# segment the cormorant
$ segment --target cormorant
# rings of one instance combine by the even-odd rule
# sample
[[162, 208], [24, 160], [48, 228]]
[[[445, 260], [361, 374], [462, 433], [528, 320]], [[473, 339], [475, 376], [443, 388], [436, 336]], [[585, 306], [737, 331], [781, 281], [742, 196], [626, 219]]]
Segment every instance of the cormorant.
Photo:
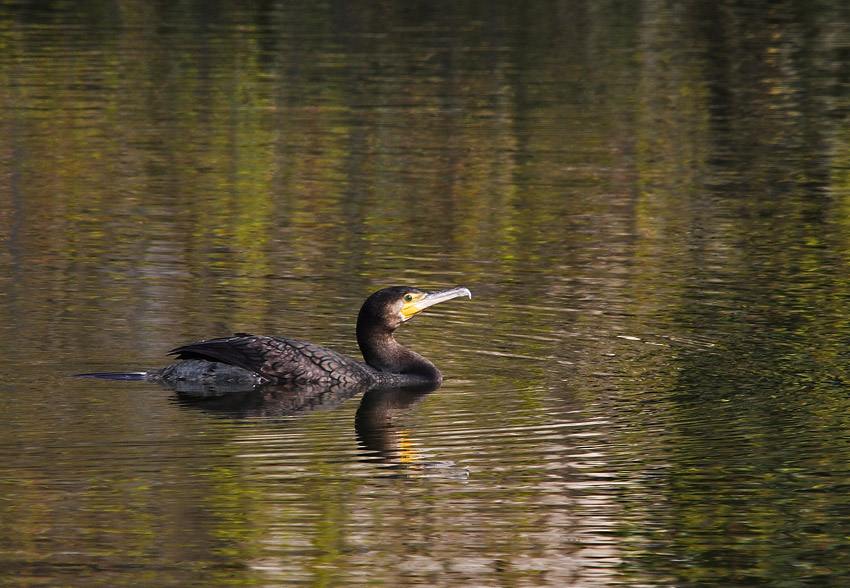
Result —
[[462, 296], [472, 297], [470, 291], [465, 287], [429, 292], [410, 287], [397, 286], [379, 290], [367, 298], [359, 312], [356, 329], [357, 341], [366, 363], [357, 361], [320, 345], [281, 337], [238, 333], [231, 337], [204, 340], [179, 347], [169, 353], [184, 361], [156, 370], [142, 372], [94, 373], [78, 375], [111, 379], [152, 380], [167, 382], [198, 382], [212, 384], [265, 384], [282, 385], [301, 384], [368, 387], [379, 386], [408, 386], [442, 382], [442, 375], [435, 365], [422, 356], [398, 343], [393, 336], [394, 331], [403, 323], [430, 306]]

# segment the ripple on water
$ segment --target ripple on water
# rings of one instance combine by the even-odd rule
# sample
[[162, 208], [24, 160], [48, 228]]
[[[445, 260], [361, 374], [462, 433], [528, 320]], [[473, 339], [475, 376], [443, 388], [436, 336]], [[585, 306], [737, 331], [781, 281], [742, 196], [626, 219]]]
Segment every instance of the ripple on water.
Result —
[[555, 414], [543, 407], [510, 417], [512, 405], [494, 415], [464, 408], [464, 385], [452, 382], [414, 407], [395, 414], [382, 439], [388, 445], [379, 450], [359, 445], [354, 427], [358, 398], [333, 411], [275, 423], [259, 419], [236, 428], [230, 447], [254, 490], [262, 550], [249, 565], [270, 578], [282, 573], [296, 583], [308, 583], [316, 561], [326, 559], [348, 584], [370, 584], [370, 570], [377, 569], [400, 584], [429, 580], [436, 571], [452, 581], [495, 581], [505, 568], [522, 577], [538, 579], [536, 585], [561, 585], [580, 577], [589, 586], [605, 584], [619, 560], [611, 532], [617, 510], [609, 491], [618, 481], [605, 467], [606, 454], [600, 441], [608, 421], [576, 411]]

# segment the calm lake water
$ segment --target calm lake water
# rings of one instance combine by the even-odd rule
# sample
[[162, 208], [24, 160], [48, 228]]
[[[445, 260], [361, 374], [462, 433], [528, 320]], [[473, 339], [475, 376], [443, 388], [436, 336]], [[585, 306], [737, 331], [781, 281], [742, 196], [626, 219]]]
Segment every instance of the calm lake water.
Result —
[[[850, 573], [850, 9], [846, 2], [473, 2], [23, 3], [0, 0], [0, 582], [9, 586], [311, 586], [551, 587], [848, 586]], [[195, 402], [157, 384], [73, 379], [71, 373], [159, 367], [178, 344], [242, 331], [284, 335], [317, 342], [358, 357], [353, 325], [361, 302], [373, 290], [396, 283], [429, 289], [465, 285], [474, 296], [431, 308], [399, 331], [398, 338], [439, 365], [446, 382], [430, 393], [299, 399], [273, 394]]]

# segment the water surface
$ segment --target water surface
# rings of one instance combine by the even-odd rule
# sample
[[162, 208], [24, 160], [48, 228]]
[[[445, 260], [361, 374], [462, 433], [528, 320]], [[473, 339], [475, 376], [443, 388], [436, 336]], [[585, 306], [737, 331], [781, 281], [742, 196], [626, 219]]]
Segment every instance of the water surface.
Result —
[[[35, 7], [0, 1], [0, 435], [0, 583], [16, 586], [723, 586], [843, 586], [850, 570], [847, 366], [850, 229], [848, 86], [850, 12], [841, 2], [750, 4], [641, 2], [257, 4], [41, 3]], [[360, 303], [371, 291], [393, 284], [470, 287], [474, 298], [433, 307], [399, 330], [398, 339], [435, 361], [447, 380], [431, 393], [357, 394], [297, 409], [286, 395], [201, 403], [152, 384], [73, 379], [71, 373], [159, 367], [171, 347], [240, 330], [305, 338], [357, 357], [353, 330]]]

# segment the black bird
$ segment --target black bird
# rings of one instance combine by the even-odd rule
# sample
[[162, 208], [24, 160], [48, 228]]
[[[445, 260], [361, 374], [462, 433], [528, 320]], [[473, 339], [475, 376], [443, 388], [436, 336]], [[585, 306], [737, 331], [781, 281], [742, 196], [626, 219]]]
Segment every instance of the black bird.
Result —
[[82, 376], [130, 380], [155, 380], [169, 383], [194, 381], [212, 384], [267, 384], [280, 385], [307, 384], [327, 386], [408, 386], [442, 382], [442, 375], [435, 365], [422, 356], [398, 343], [393, 336], [394, 331], [403, 323], [430, 306], [462, 296], [472, 297], [470, 291], [462, 286], [430, 293], [411, 287], [395, 286], [379, 290], [367, 298], [359, 312], [356, 329], [357, 341], [366, 363], [357, 361], [320, 345], [287, 338], [239, 333], [231, 337], [206, 340], [178, 347], [169, 353], [184, 361], [156, 370], [140, 372], [100, 373], [78, 374]]

